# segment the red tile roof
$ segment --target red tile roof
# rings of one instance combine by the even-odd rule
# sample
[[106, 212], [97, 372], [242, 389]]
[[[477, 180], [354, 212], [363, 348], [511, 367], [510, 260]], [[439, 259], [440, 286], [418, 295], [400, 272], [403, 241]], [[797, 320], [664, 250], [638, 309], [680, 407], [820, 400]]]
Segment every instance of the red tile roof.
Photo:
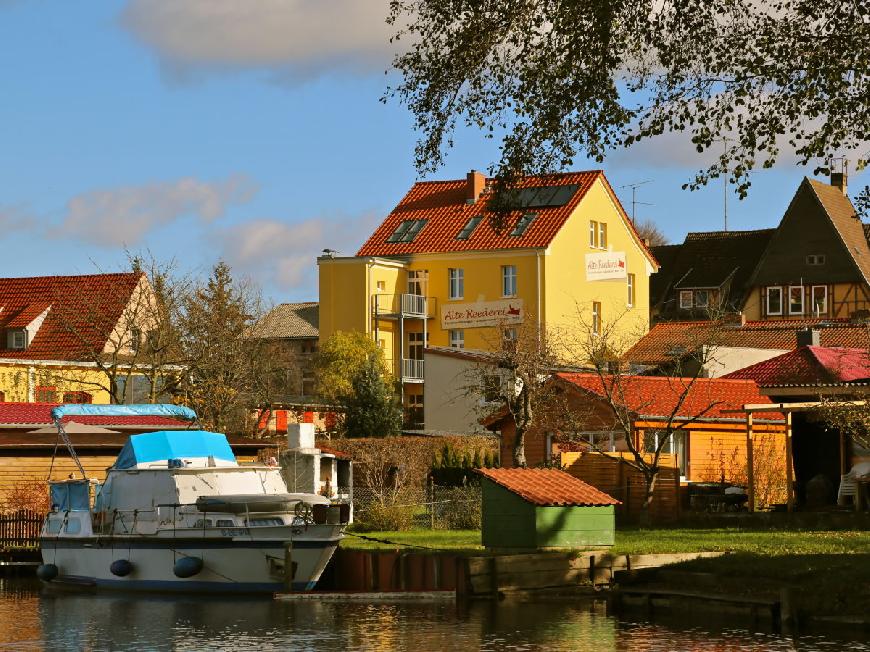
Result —
[[798, 330], [811, 327], [820, 331], [820, 346], [835, 347], [870, 348], [870, 333], [866, 324], [856, 324], [847, 319], [814, 319], [808, 318], [772, 321], [747, 321], [744, 326], [723, 326], [709, 321], [663, 322], [657, 324], [629, 350], [625, 357], [628, 361], [641, 364], [656, 365], [673, 360], [681, 355], [698, 350], [703, 345], [768, 349], [792, 350], [797, 347], [796, 334]]
[[526, 501], [539, 506], [603, 506], [620, 504], [620, 501], [563, 471], [556, 469], [509, 468], [490, 469], [483, 468], [477, 470], [482, 476], [518, 495]]
[[[59, 404], [55, 403], [44, 403], [4, 402], [0, 405], [0, 427], [22, 425], [49, 425], [53, 423], [50, 416], [51, 410]], [[64, 417], [63, 422], [73, 421], [87, 425], [97, 425], [105, 427], [117, 426], [138, 427], [170, 427], [189, 426], [187, 422], [167, 417], [155, 416], [89, 416]]]
[[[500, 234], [495, 231], [488, 220], [483, 220], [467, 240], [457, 240], [456, 237], [471, 217], [480, 216], [485, 210], [485, 197], [472, 204], [466, 202], [466, 180], [437, 181], [416, 183], [398, 205], [357, 252], [357, 256], [396, 256], [414, 254], [505, 249], [544, 248], [549, 245], [596, 180], [600, 178], [624, 217], [625, 222], [635, 235], [653, 264], [657, 264], [652, 254], [643, 244], [601, 171], [595, 170], [581, 172], [525, 177], [516, 184], [516, 188], [565, 186], [577, 184], [578, 188], [569, 201], [561, 206], [523, 209], [511, 212], [506, 217], [507, 228]], [[412, 242], [386, 242], [403, 220], [429, 220]], [[537, 213], [536, 217], [521, 236], [511, 236], [510, 232], [520, 217], [527, 213]]]
[[55, 276], [24, 278], [0, 278], [0, 330], [7, 328], [23, 328], [50, 306], [49, 314], [25, 350], [6, 349], [6, 337], [0, 337], [0, 358], [43, 360], [83, 360], [89, 352], [103, 349], [110, 333], [117, 323], [142, 275], [133, 272], [127, 273], [72, 276]]
[[[601, 377], [595, 373], [557, 373], [557, 377], [585, 391], [601, 397], [612, 395], [615, 401], [640, 417], [668, 419], [672, 412], [677, 419], [718, 420], [730, 420], [741, 419], [741, 415], [727, 412], [727, 410], [739, 409], [745, 404], [767, 404], [772, 402], [770, 398], [762, 393], [753, 380], [714, 379], [702, 378], [695, 379], [675, 377], [626, 375]], [[760, 419], [783, 421], [783, 416], [778, 413], [756, 413]]]
[[760, 387], [773, 387], [839, 384], [870, 380], [870, 353], [867, 349], [805, 346], [728, 374], [725, 378], [754, 380]]

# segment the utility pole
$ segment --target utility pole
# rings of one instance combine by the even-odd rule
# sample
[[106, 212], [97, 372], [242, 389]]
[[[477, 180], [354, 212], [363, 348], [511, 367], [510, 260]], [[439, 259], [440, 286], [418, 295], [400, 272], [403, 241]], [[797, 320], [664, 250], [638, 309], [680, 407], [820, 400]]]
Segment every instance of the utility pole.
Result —
[[646, 184], [652, 182], [652, 180], [647, 180], [621, 186], [620, 189], [627, 188], [631, 188], [632, 196], [632, 201], [631, 220], [634, 225], [636, 222], [636, 205], [652, 205], [651, 203], [645, 202], [638, 202], [636, 199], [636, 191], [638, 187]]

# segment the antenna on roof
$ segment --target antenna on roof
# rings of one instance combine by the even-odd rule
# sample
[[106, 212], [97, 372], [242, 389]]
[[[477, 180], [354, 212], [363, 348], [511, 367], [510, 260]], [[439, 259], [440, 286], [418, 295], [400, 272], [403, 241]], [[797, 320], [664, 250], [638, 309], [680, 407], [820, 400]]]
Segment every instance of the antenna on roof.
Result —
[[652, 203], [646, 202], [638, 202], [636, 199], [636, 190], [638, 187], [646, 184], [652, 182], [652, 180], [645, 180], [645, 181], [622, 185], [619, 189], [627, 188], [631, 188], [632, 196], [632, 203], [631, 220], [633, 224], [636, 222], [636, 205], [653, 205]]

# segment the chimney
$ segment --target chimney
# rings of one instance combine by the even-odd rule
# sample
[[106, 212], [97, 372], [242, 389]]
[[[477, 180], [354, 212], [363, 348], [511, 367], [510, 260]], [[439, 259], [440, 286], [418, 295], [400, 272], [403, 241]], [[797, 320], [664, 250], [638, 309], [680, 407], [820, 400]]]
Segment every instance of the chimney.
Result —
[[745, 326], [746, 320], [746, 315], [742, 312], [730, 312], [723, 315], [723, 322], [725, 326], [737, 328]]
[[486, 176], [482, 173], [472, 169], [467, 175], [466, 192], [466, 201], [468, 204], [472, 204], [476, 203], [484, 189], [486, 184]]
[[806, 328], [797, 331], [796, 336], [796, 341], [797, 347], [808, 346], [820, 346], [820, 331], [816, 329]]
[[842, 159], [841, 170], [836, 172], [832, 170], [830, 176], [831, 185], [837, 188], [845, 195], [847, 195], [847, 186], [848, 178], [847, 161], [843, 160]]

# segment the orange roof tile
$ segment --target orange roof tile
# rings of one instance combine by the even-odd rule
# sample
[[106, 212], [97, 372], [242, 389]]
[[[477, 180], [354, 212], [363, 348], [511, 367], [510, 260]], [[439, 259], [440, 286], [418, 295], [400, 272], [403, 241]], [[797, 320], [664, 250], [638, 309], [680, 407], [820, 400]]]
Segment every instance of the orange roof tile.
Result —
[[565, 472], [557, 469], [504, 468], [492, 469], [481, 468], [476, 470], [479, 474], [514, 493], [529, 502], [539, 506], [600, 506], [620, 504], [620, 501]]
[[[745, 404], [767, 404], [772, 402], [770, 398], [762, 393], [754, 381], [716, 378], [689, 378], [629, 375], [600, 377], [597, 373], [557, 373], [557, 377], [581, 389], [601, 397], [612, 395], [614, 399], [639, 417], [668, 419], [672, 413], [678, 419], [719, 420], [730, 420], [741, 419], [741, 415], [727, 412], [727, 410], [740, 409]], [[757, 413], [758, 418], [779, 421], [784, 419], [780, 413]]]
[[0, 329], [25, 327], [47, 307], [52, 306], [44, 322], [26, 349], [20, 350], [6, 349], [6, 337], [0, 337], [0, 358], [43, 360], [73, 360], [82, 359], [95, 350], [102, 350], [112, 330], [117, 323], [142, 275], [133, 272], [127, 273], [68, 276], [54, 276], [23, 278], [0, 278]]
[[870, 337], [866, 324], [857, 324], [847, 319], [822, 319], [808, 318], [771, 321], [748, 321], [742, 326], [723, 326], [709, 321], [663, 322], [657, 324], [626, 353], [626, 360], [638, 364], [656, 365], [672, 361], [681, 354], [691, 353], [703, 345], [768, 349], [794, 350], [797, 346], [796, 335], [797, 330], [810, 327], [819, 330], [821, 347], [870, 348]]
[[[488, 220], [483, 220], [466, 240], [455, 239], [471, 218], [484, 214], [486, 197], [472, 204], [466, 202], [466, 180], [416, 182], [409, 192], [357, 252], [357, 256], [397, 256], [415, 254], [506, 249], [545, 248], [549, 245], [596, 180], [601, 178], [639, 244], [653, 263], [657, 264], [651, 252], [644, 245], [600, 170], [525, 177], [516, 184], [517, 189], [536, 187], [579, 186], [570, 200], [561, 206], [533, 208], [513, 211], [506, 216], [507, 227], [502, 234], [496, 233]], [[386, 242], [404, 220], [428, 220], [425, 226], [411, 242]], [[510, 232], [520, 217], [527, 213], [536, 213], [536, 217], [521, 236], [511, 236]]]

